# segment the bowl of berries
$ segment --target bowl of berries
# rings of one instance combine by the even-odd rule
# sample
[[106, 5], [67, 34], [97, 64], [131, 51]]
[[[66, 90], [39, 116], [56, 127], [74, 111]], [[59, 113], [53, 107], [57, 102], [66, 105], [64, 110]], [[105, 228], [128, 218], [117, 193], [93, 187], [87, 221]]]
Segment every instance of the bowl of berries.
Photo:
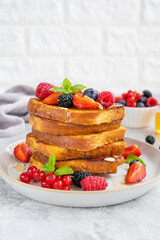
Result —
[[157, 99], [154, 98], [149, 90], [144, 90], [142, 94], [136, 91], [129, 90], [127, 93], [123, 93], [121, 96], [115, 97], [115, 102], [118, 103], [119, 103], [125, 106], [125, 117], [122, 124], [127, 127], [134, 128], [141, 128], [148, 127], [150, 124], [156, 111], [158, 103]]

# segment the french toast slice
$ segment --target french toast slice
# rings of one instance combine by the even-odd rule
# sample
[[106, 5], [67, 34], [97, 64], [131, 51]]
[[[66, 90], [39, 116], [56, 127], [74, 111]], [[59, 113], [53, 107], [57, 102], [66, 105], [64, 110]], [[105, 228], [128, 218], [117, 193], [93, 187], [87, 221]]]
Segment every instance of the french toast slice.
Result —
[[119, 128], [121, 125], [122, 119], [120, 119], [113, 121], [109, 123], [105, 123], [97, 125], [79, 125], [75, 124], [63, 123], [59, 121], [56, 121], [40, 117], [30, 114], [29, 117], [29, 122], [33, 127], [35, 129], [42, 132], [51, 134], [56, 135], [85, 135], [98, 132], [104, 131], [108, 131]]
[[113, 105], [110, 107], [102, 109], [88, 110], [84, 109], [82, 110], [74, 108], [62, 108], [58, 106], [54, 105], [48, 105], [44, 103], [40, 100], [36, 98], [32, 98], [29, 100], [28, 107], [28, 112], [31, 114], [41, 117], [66, 123], [76, 124], [81, 125], [96, 125], [105, 123], [109, 123], [115, 120], [117, 120], [123, 118], [125, 114], [124, 106], [120, 105]]
[[126, 129], [125, 127], [121, 126], [120, 128], [109, 131], [104, 131], [99, 133], [93, 134], [84, 135], [68, 136], [61, 136], [53, 135], [46, 133], [41, 132], [36, 130], [33, 128], [32, 127], [32, 132], [35, 137], [42, 141], [61, 147], [72, 149], [79, 151], [89, 151], [101, 146], [117, 141], [121, 140], [125, 137], [124, 136]]
[[122, 155], [124, 151], [126, 145], [125, 141], [122, 140], [108, 144], [109, 145], [104, 145], [93, 150], [89, 151], [80, 151], [64, 148], [49, 144], [39, 140], [40, 139], [35, 138], [33, 134], [31, 133], [29, 133], [26, 137], [26, 144], [27, 144], [33, 148], [36, 151], [48, 157], [51, 155], [55, 155], [57, 161], [61, 160], [76, 159], [86, 158], [86, 159], [99, 157], [100, 156], [105, 156]]
[[[116, 173], [117, 171], [117, 165], [124, 163], [124, 158], [121, 156], [113, 156], [111, 161], [111, 158], [108, 158], [108, 161], [104, 156], [102, 159], [102, 157], [95, 159], [89, 159], [91, 160], [86, 159], [76, 160], [58, 161], [57, 160], [55, 164], [56, 168], [64, 167], [64, 166], [72, 168], [75, 171], [83, 171], [91, 173], [97, 173], [95, 174], [105, 173], [109, 174], [110, 173]], [[48, 158], [45, 156], [39, 153], [35, 152], [32, 157], [30, 161], [30, 165], [33, 165], [40, 169], [44, 167], [44, 163], [48, 161]]]

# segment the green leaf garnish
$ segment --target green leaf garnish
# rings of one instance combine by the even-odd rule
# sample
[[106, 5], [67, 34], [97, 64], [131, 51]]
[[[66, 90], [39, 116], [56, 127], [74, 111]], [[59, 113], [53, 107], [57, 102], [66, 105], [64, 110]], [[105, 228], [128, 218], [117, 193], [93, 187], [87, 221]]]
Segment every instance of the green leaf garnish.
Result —
[[41, 168], [40, 171], [44, 171], [46, 175], [50, 173], [53, 173], [58, 176], [61, 175], [65, 175], [72, 174], [75, 172], [71, 169], [73, 168], [65, 167], [58, 168], [55, 172], [55, 164], [56, 158], [55, 160], [55, 155], [51, 155], [49, 158], [48, 162], [44, 164], [44, 168]]
[[131, 154], [130, 154], [127, 156], [126, 163], [130, 164], [128, 163], [132, 162], [130, 161], [137, 160], [146, 167], [146, 165], [143, 161], [143, 160], [136, 156]]
[[63, 167], [59, 168], [53, 173], [57, 176], [64, 175], [72, 174], [75, 172], [71, 169], [73, 168], [66, 167]]
[[66, 78], [63, 80], [62, 87], [54, 87], [49, 90], [60, 93], [70, 94], [80, 91], [85, 88], [86, 88], [86, 86], [79, 84], [72, 86], [71, 87], [71, 82]]
[[49, 158], [48, 162], [44, 164], [44, 168], [40, 169], [40, 170], [45, 172], [45, 174], [47, 174], [55, 171], [55, 155], [51, 155]]

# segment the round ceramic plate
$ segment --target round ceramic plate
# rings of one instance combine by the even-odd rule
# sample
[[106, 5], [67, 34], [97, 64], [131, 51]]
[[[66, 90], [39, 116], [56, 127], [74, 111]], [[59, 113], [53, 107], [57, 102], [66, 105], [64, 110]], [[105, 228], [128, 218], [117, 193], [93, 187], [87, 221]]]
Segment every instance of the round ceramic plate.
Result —
[[[125, 138], [127, 145], [137, 144], [140, 148], [143, 153], [141, 157], [147, 166], [146, 168], [147, 174], [146, 178], [142, 182], [134, 184], [128, 185], [124, 184], [125, 176], [128, 168], [128, 164], [124, 164], [118, 167], [118, 170], [116, 174], [108, 174], [100, 175], [105, 177], [108, 183], [108, 187], [103, 191], [82, 191], [78, 188], [74, 186], [71, 187], [71, 191], [66, 191], [49, 189], [41, 188], [39, 183], [25, 184], [17, 180], [17, 177], [22, 173], [14, 168], [16, 162], [21, 163], [13, 155], [13, 150], [16, 145], [21, 142], [24, 142], [25, 140], [18, 141], [8, 146], [0, 151], [0, 173], [7, 184], [11, 186], [14, 190], [23, 195], [27, 197], [44, 203], [57, 205], [61, 206], [76, 207], [93, 207], [106, 206], [110, 205], [119, 204], [139, 197], [147, 192], [153, 188], [156, 183], [160, 178], [160, 151], [152, 146], [146, 143], [129, 138]], [[28, 164], [25, 165], [28, 167]]]

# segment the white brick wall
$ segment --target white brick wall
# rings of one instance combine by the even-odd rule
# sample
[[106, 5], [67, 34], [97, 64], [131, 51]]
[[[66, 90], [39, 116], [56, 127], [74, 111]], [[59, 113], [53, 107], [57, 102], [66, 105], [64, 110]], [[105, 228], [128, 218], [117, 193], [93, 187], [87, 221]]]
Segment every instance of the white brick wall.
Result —
[[129, 89], [142, 89], [146, 88], [150, 89], [156, 93], [160, 92], [160, 0], [0, 0], [0, 91], [16, 84], [29, 84], [36, 86], [39, 82], [46, 81], [52, 82], [57, 86], [66, 76], [74, 83], [81, 83], [101, 89], [110, 89], [119, 92]]

